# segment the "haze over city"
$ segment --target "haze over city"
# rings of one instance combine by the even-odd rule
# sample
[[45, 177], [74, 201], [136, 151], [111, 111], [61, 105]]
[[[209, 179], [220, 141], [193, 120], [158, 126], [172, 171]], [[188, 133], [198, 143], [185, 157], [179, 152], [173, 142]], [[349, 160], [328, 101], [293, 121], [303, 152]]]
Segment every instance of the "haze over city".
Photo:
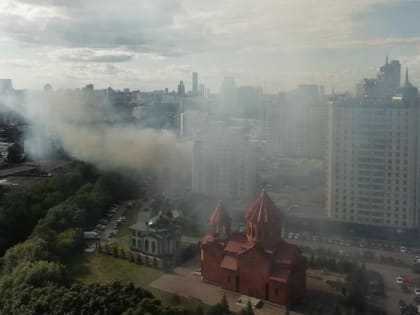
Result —
[[0, 315], [293, 315], [420, 315], [420, 9], [420, 1], [374, 0], [335, 1], [331, 0], [214, 0], [101, 1], [97, 0], [0, 0]]
[[0, 61], [3, 76], [13, 78], [17, 88], [38, 89], [46, 82], [54, 82], [54, 88], [75, 88], [90, 82], [101, 88], [109, 87], [151, 90], [166, 87], [174, 89], [174, 83], [181, 79], [190, 82], [190, 71], [200, 71], [202, 81], [213, 91], [219, 91], [221, 78], [227, 75], [234, 76], [242, 85], [261, 85], [268, 92], [290, 89], [299, 84], [316, 82], [330, 88], [334, 86], [337, 91], [353, 91], [353, 83], [360, 78], [374, 75], [377, 56], [391, 55], [401, 60], [402, 65], [412, 68], [412, 82], [420, 82], [419, 62], [420, 33], [417, 13], [420, 9], [419, 1], [378, 0], [337, 2], [332, 0], [314, 1], [310, 0], [288, 1], [265, 0], [257, 2], [248, 0], [211, 1], [206, 3], [192, 0], [122, 1], [58, 1], [4, 0], [0, 2], [0, 49], [2, 53]]

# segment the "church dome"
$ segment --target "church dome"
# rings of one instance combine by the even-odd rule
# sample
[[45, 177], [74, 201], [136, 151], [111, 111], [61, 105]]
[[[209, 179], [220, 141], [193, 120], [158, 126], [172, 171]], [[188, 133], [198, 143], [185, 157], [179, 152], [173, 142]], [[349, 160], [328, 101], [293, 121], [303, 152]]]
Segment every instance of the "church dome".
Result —
[[159, 214], [151, 218], [147, 223], [147, 227], [152, 228], [156, 228], [154, 229], [161, 228], [165, 228], [172, 224], [172, 219], [166, 216], [161, 213], [159, 213]]
[[253, 223], [277, 223], [280, 219], [280, 210], [276, 207], [274, 203], [265, 191], [262, 191], [255, 201], [251, 205], [248, 209], [246, 213], [246, 221]]
[[220, 201], [219, 201], [210, 218], [210, 222], [212, 225], [223, 224], [229, 224], [231, 220], [231, 219], [222, 202]]

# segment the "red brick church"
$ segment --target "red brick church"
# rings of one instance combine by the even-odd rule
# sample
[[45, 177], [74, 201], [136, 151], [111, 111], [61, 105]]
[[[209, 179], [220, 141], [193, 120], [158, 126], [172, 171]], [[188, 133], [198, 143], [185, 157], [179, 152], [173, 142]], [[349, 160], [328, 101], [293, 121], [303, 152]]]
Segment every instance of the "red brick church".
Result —
[[276, 303], [285, 305], [291, 303], [299, 302], [304, 297], [306, 286], [306, 266], [300, 250], [297, 246], [287, 243], [281, 239], [281, 213], [264, 190], [248, 209], [245, 217], [247, 222], [246, 233], [230, 233], [230, 217], [220, 201], [210, 217], [211, 233], [203, 238], [201, 252], [201, 261], [202, 275], [204, 280], [217, 284], [223, 288]]

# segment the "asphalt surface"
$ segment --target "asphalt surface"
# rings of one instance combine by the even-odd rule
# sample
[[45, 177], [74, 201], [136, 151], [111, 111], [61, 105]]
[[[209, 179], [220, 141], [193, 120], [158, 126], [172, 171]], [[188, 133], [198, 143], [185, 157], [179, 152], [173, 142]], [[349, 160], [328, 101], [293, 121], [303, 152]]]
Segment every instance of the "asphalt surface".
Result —
[[[414, 291], [415, 284], [410, 285], [405, 293], [402, 287], [396, 284], [396, 277], [401, 276], [409, 280], [413, 283], [418, 283], [420, 286], [420, 276], [413, 273], [409, 267], [391, 265], [382, 263], [368, 262], [366, 264], [367, 269], [378, 271], [384, 278], [386, 289], [386, 299], [374, 303], [383, 308], [391, 315], [400, 315], [399, 305], [399, 301], [403, 299], [407, 304], [414, 303], [415, 296]], [[296, 240], [287, 239], [286, 241], [301, 246], [306, 246], [314, 249], [318, 248], [322, 248], [334, 251], [344, 251], [346, 255], [350, 257], [355, 255], [357, 252], [362, 253], [367, 250], [373, 252], [378, 257], [380, 256], [398, 258], [407, 263], [407, 265], [411, 264], [411, 258], [415, 254], [403, 253], [397, 251], [381, 250], [369, 248], [362, 248], [354, 246], [344, 246], [332, 244], [316, 242], [312, 241]]]
[[[104, 230], [102, 231], [101, 236], [101, 243], [105, 243], [113, 239], [108, 236], [113, 232], [116, 233], [116, 229], [114, 227], [115, 223], [117, 223], [118, 218], [124, 215], [127, 208], [126, 207], [128, 202], [123, 202], [122, 204], [118, 204], [117, 207], [116, 211], [109, 221], [106, 225]], [[108, 210], [108, 211], [115, 207], [113, 206]]]

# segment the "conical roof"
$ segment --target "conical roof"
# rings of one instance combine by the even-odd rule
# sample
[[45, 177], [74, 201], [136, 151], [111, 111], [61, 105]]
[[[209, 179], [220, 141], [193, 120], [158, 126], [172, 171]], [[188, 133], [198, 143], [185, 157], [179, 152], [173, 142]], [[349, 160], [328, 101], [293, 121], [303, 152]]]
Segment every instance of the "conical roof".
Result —
[[274, 203], [265, 191], [262, 191], [257, 198], [251, 205], [248, 209], [246, 215], [246, 221], [254, 223], [275, 223], [279, 221], [280, 217], [280, 210], [276, 207]]
[[212, 215], [210, 217], [210, 223], [213, 225], [215, 225], [223, 223], [229, 223], [231, 219], [222, 202], [220, 200], [217, 205], [213, 211]]

